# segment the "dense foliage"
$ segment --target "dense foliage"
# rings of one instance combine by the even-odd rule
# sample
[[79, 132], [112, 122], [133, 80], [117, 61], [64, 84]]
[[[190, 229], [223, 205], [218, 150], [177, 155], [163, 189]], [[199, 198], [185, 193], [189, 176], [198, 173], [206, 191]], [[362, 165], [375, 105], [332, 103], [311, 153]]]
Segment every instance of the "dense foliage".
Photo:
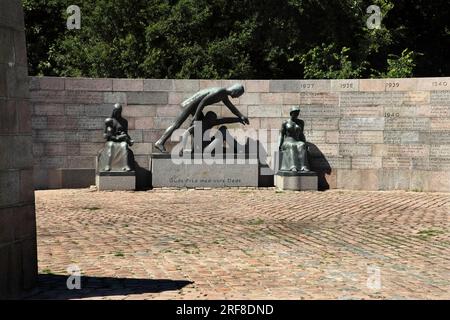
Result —
[[[447, 0], [267, 0], [24, 0], [30, 74], [67, 76], [169, 78], [251, 78], [256, 79], [396, 77], [425, 76], [450, 76], [450, 6]], [[66, 26], [67, 6], [75, 4], [81, 8], [81, 29], [68, 30]], [[365, 11], [370, 4], [378, 5], [382, 9], [383, 17], [380, 29], [368, 29], [366, 22], [370, 15]]]

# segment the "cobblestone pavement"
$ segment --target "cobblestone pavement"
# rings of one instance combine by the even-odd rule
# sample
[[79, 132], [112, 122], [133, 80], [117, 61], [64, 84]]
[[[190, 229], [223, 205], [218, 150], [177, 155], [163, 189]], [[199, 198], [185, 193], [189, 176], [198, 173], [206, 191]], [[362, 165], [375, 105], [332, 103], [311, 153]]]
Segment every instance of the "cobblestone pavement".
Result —
[[[85, 189], [77, 190], [36, 191], [40, 285], [30, 298], [143, 299], [426, 299], [450, 298], [450, 195], [433, 193], [328, 191], [324, 192], [280, 192], [273, 189], [197, 190], [155, 190], [144, 192], [100, 192]], [[82, 290], [66, 290], [68, 265], [78, 265], [83, 275]]]

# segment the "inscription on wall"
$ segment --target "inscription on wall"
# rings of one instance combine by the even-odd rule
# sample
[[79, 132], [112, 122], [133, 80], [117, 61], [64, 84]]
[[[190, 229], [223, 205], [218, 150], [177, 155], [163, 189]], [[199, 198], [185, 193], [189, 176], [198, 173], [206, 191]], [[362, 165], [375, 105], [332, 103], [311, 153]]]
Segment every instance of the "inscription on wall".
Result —
[[[386, 177], [393, 179], [390, 172], [397, 169], [405, 178], [401, 185], [411, 183], [409, 187], [427, 190], [450, 190], [450, 171], [448, 167], [450, 155], [450, 78], [422, 78], [418, 79], [272, 80], [245, 80], [246, 94], [239, 99], [232, 99], [235, 106], [250, 118], [250, 129], [274, 129], [278, 132], [282, 122], [288, 118], [291, 106], [300, 105], [300, 118], [305, 120], [305, 137], [312, 145], [313, 166], [327, 172], [326, 178], [331, 188], [335, 188], [340, 180], [340, 187], [378, 189], [395, 187], [398, 183], [386, 183]], [[196, 91], [210, 85], [228, 85], [230, 81], [131, 79], [89, 79], [33, 78], [31, 101], [33, 108], [32, 126], [33, 130], [35, 166], [40, 177], [50, 177], [60, 167], [93, 166], [96, 151], [103, 142], [102, 131], [104, 117], [110, 115], [112, 104], [116, 102], [124, 103], [131, 136], [136, 140], [137, 160], [143, 167], [151, 164], [150, 157], [153, 145], [180, 112], [180, 103]], [[233, 116], [225, 107], [217, 105], [211, 108], [218, 116], [227, 117]], [[344, 176], [349, 174], [354, 175], [351, 183]], [[414, 179], [416, 170], [420, 170], [420, 179]], [[240, 124], [232, 124], [233, 128], [239, 128]], [[423, 178], [423, 186], [416, 185]], [[277, 137], [271, 137], [269, 141], [275, 141]]]

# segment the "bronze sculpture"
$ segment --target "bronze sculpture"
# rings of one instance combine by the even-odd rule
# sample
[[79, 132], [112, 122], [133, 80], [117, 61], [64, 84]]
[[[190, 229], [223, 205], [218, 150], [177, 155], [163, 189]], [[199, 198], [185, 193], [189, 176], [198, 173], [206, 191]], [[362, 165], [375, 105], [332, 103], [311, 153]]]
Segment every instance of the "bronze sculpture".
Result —
[[202, 112], [205, 107], [222, 101], [228, 109], [240, 119], [242, 123], [249, 124], [248, 118], [240, 113], [240, 112], [232, 103], [229, 99], [229, 96], [236, 98], [240, 96], [244, 93], [244, 87], [240, 84], [236, 84], [228, 88], [210, 88], [202, 90], [198, 92], [181, 103], [183, 110], [172, 125], [168, 127], [160, 139], [155, 143], [155, 147], [162, 152], [166, 152], [164, 145], [168, 138], [169, 139], [173, 132], [181, 126], [191, 114], [193, 117], [191, 125], [192, 127], [195, 121], [201, 120], [200, 119]]
[[[192, 153], [204, 153], [202, 152], [210, 153], [214, 150], [221, 147], [225, 147], [226, 138], [228, 134], [229, 135], [227, 127], [222, 124], [240, 123], [245, 124], [244, 120], [240, 118], [224, 117], [218, 117], [216, 113], [212, 111], [208, 111], [204, 116], [202, 111], [197, 121], [184, 132], [181, 143], [182, 144], [182, 148], [179, 153], [180, 156], [182, 156], [187, 143], [188, 138], [191, 137], [191, 147]], [[195, 143], [193, 135], [197, 125], [201, 125], [201, 137], [204, 137], [205, 133], [206, 132], [216, 126], [221, 125], [218, 130], [221, 134], [221, 139], [219, 139], [215, 136], [211, 138], [211, 141], [204, 141], [202, 140], [200, 145], [196, 144]], [[236, 151], [238, 142], [233, 139], [233, 145], [232, 147], [234, 152]]]
[[302, 172], [308, 172], [310, 171], [307, 153], [307, 146], [304, 131], [304, 121], [298, 118], [300, 111], [300, 107], [293, 107], [290, 112], [290, 119], [282, 123], [279, 148], [281, 155], [281, 163], [279, 171]]
[[115, 104], [111, 118], [107, 118], [105, 121], [104, 137], [107, 141], [104, 148], [100, 151], [98, 168], [100, 172], [120, 171], [123, 172], [132, 171], [133, 167], [132, 153], [128, 146], [132, 146], [134, 142], [128, 134], [128, 121], [122, 117], [122, 106], [119, 104]]

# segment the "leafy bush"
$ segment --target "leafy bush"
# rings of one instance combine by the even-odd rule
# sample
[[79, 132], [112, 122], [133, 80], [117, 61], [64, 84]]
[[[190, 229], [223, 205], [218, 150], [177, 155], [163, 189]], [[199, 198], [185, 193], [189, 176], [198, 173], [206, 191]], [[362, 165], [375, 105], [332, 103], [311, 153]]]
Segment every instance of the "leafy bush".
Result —
[[[149, 78], [232, 78], [288, 79], [309, 78], [350, 78], [390, 76], [448, 76], [450, 72], [449, 0], [436, 0], [425, 4], [422, 0], [344, 0], [338, 1], [316, 0], [162, 0], [78, 0], [76, 4], [81, 8], [81, 30], [66, 30], [67, 8], [73, 0], [23, 0], [25, 15], [29, 70], [30, 75]], [[383, 17], [380, 29], [369, 30], [365, 24], [369, 16], [365, 9], [372, 4], [380, 5]]]

